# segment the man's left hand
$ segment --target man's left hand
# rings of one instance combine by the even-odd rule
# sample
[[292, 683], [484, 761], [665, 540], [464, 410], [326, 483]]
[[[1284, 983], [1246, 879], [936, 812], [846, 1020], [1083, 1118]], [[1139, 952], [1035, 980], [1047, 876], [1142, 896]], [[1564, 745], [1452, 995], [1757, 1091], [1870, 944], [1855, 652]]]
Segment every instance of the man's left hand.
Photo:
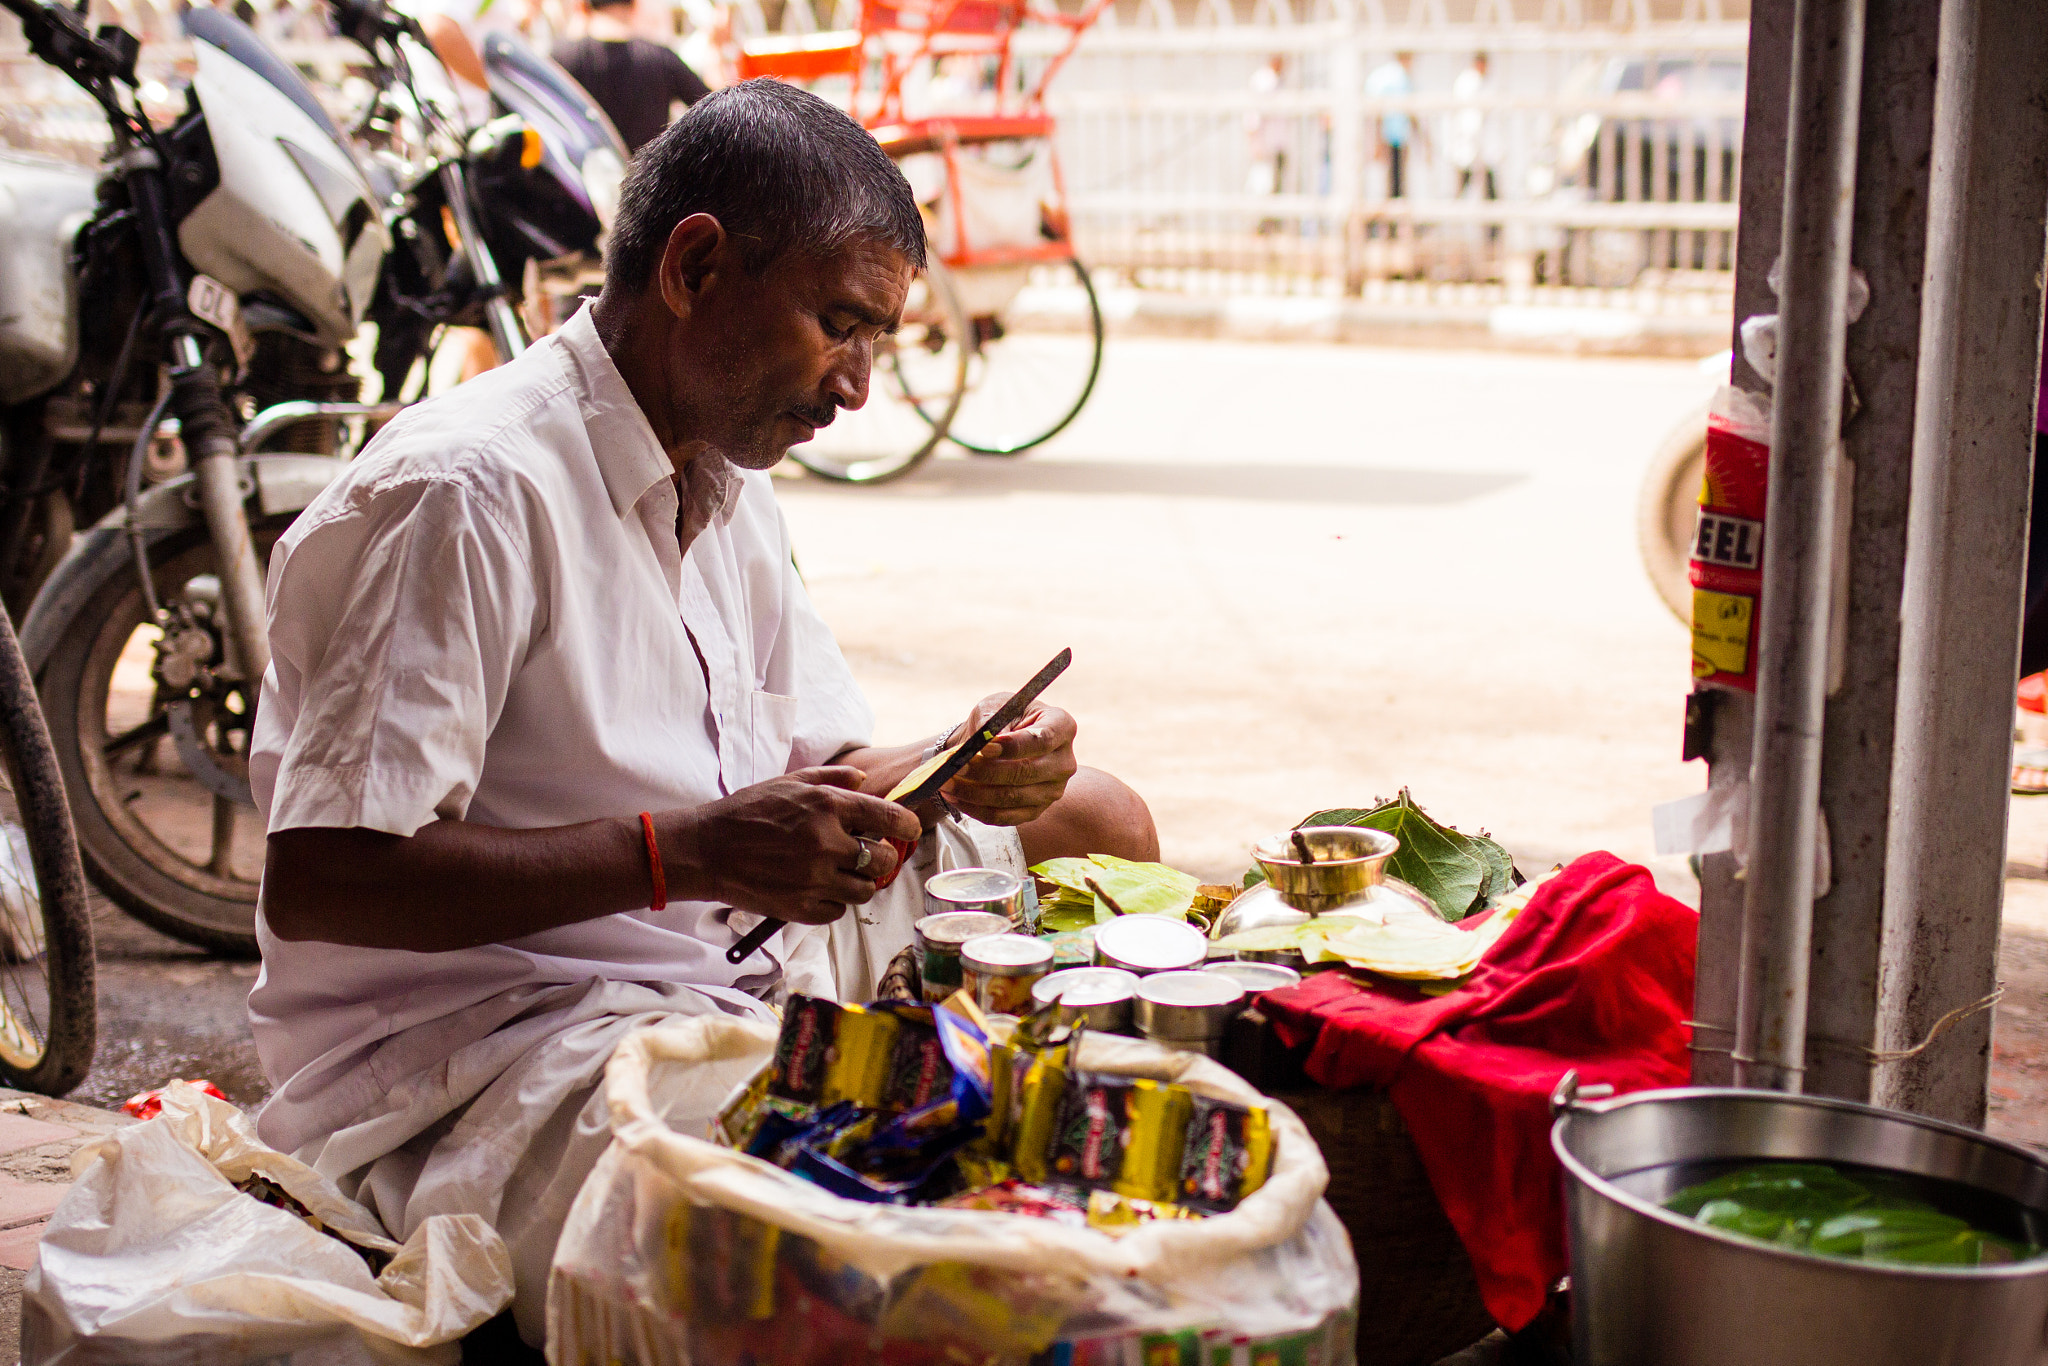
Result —
[[[1071, 715], [1057, 707], [1034, 703], [1017, 722], [982, 748], [982, 752], [943, 788], [944, 795], [966, 815], [989, 825], [1018, 826], [1031, 822], [1061, 797], [1078, 766], [1072, 749], [1078, 726]], [[1008, 694], [994, 694], [977, 705], [968, 724], [976, 728], [1006, 702]]]

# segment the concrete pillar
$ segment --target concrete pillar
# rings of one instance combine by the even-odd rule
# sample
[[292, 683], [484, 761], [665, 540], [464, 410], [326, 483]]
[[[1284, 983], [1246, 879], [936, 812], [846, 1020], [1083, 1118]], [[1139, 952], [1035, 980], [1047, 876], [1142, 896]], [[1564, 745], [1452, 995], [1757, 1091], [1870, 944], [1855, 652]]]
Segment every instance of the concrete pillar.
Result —
[[[1982, 1000], [1995, 986], [2006, 828], [2010, 737], [2024, 567], [2048, 186], [2048, 25], [2038, 0], [1947, 0], [1942, 9], [1925, 295], [1908, 535], [1879, 1008], [1879, 1047], [1899, 1051], [1921, 1043], [1946, 1018]], [[1923, 1053], [1879, 1069], [1876, 1102], [1976, 1126], [1985, 1116], [1992, 1016], [1980, 1010], [1954, 1021]]]

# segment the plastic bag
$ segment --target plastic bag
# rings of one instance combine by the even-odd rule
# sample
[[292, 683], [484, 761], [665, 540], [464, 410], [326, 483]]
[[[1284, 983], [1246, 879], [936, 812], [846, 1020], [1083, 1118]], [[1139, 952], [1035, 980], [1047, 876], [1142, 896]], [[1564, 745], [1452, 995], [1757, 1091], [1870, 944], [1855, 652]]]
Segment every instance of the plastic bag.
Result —
[[[56, 1208], [22, 1291], [22, 1366], [81, 1366], [85, 1363], [204, 1363], [208, 1366], [344, 1366], [459, 1362], [459, 1339], [508, 1304], [514, 1292], [510, 1257], [498, 1233], [477, 1214], [430, 1216], [403, 1246], [390, 1239], [376, 1219], [309, 1166], [262, 1145], [246, 1115], [184, 1082], [165, 1087], [159, 1118], [114, 1132], [75, 1155], [73, 1186]], [[236, 1189], [254, 1176], [296, 1202], [334, 1234], [318, 1230], [296, 1213]]]
[[1267, 1107], [1277, 1143], [1271, 1177], [1227, 1215], [1141, 1224], [1120, 1236], [1012, 1213], [851, 1202], [759, 1160], [671, 1129], [652, 1100], [676, 1074], [719, 1068], [738, 1083], [769, 1061], [777, 1032], [766, 1024], [709, 1016], [634, 1032], [617, 1047], [606, 1076], [615, 1139], [582, 1188], [558, 1247], [549, 1286], [548, 1357], [556, 1363], [630, 1361], [639, 1366], [844, 1363], [1142, 1362], [1192, 1366], [1216, 1351], [1347, 1366], [1353, 1362], [1359, 1277], [1346, 1234], [1321, 1197], [1328, 1176], [1322, 1157], [1299, 1118], [1208, 1059], [1137, 1040], [1089, 1034], [1077, 1067], [1180, 1082], [1198, 1093]]

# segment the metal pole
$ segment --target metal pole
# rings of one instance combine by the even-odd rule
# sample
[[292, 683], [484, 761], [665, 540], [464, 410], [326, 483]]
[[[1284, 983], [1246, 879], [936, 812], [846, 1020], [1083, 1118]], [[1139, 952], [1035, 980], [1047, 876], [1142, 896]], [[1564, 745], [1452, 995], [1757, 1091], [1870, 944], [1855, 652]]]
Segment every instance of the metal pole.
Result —
[[[1779, 253], [1795, 0], [1754, 0], [1751, 10], [1739, 183], [1740, 216], [1736, 239], [1734, 322], [1778, 310], [1767, 282], [1770, 266]], [[1702, 855], [1700, 866], [1700, 921], [1694, 1013], [1695, 1025], [1694, 1085], [1725, 1086], [1733, 1083], [1732, 1050], [1738, 1013], [1744, 885], [1733, 851]], [[1748, 784], [1753, 756], [1754, 695], [1730, 691], [1706, 694], [1692, 704], [1706, 709], [1700, 737], [1687, 748], [1706, 757], [1712, 789]], [[1731, 383], [1749, 392], [1763, 394], [1770, 387], [1741, 357], [1738, 331], [1730, 337], [1735, 349]]]
[[2027, 531], [2048, 183], [2048, 33], [2039, 0], [1946, 0], [1941, 15], [1927, 255], [1903, 600], [1891, 831], [1888, 843], [1878, 1049], [1902, 1053], [1933, 1037], [1925, 1050], [1882, 1066], [1873, 1093], [1877, 1103], [1978, 1125], [1985, 1116], [1991, 1015], [1980, 1007], [1995, 989], [2007, 819], [2011, 730]]
[[1835, 500], [1865, 13], [1863, 0], [1800, 0], [1795, 13], [1783, 237], [1779, 357], [1758, 650], [1758, 698], [1734, 1075], [1738, 1084], [1799, 1091], [1803, 1072], [1819, 810], [1820, 764], [1833, 588]]

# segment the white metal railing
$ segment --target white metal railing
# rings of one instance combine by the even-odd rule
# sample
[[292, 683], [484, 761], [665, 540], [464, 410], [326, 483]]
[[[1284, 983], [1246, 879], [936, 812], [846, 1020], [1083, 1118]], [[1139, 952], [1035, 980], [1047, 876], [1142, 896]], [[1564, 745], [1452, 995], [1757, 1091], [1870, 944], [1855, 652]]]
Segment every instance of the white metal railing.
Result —
[[[1732, 277], [1747, 10], [1743, 0], [1117, 0], [1059, 75], [1051, 95], [1064, 179], [1084, 260], [1141, 282], [1186, 287], [1370, 294], [1384, 281], [1406, 281], [1404, 298], [1433, 281], [1521, 298], [1546, 289], [1631, 288], [1632, 298], [1726, 296]], [[90, 159], [105, 132], [95, 112], [52, 73], [38, 68], [0, 28], [0, 141]], [[353, 49], [321, 40], [318, 0], [257, 0], [265, 32], [283, 38], [290, 57], [338, 79]], [[170, 96], [183, 45], [175, 40], [174, 0], [94, 0], [95, 17], [121, 21], [146, 35], [145, 62]], [[859, 0], [735, 0], [735, 31], [799, 33], [853, 24]], [[1374, 76], [1400, 53], [1412, 54], [1408, 93], [1392, 93]], [[1409, 124], [1400, 196], [1394, 195], [1386, 135]], [[1056, 35], [1023, 33], [1015, 46], [1027, 69], [1051, 50]], [[709, 22], [710, 0], [675, 0], [678, 29]], [[1459, 80], [1479, 52], [1491, 60], [1485, 81]]]
[[[1090, 34], [1053, 91], [1062, 160], [1085, 259], [1168, 284], [1359, 293], [1386, 279], [1492, 283], [1504, 294], [1558, 286], [1628, 287], [1652, 280], [1683, 295], [1731, 287], [1747, 24], [1701, 12], [1674, 21], [1624, 9], [1620, 25], [1580, 14], [1544, 25], [1531, 5], [1488, 4], [1461, 23], [1426, 4], [1390, 23], [1374, 4], [1326, 0], [1312, 16], [1263, 0], [1250, 20], [1215, 2], [1176, 12], [1147, 0], [1126, 23]], [[1410, 93], [1368, 95], [1370, 73], [1410, 52]], [[1398, 198], [1386, 136], [1409, 124]], [[1482, 84], [1463, 74], [1479, 52], [1491, 62]], [[1257, 74], [1277, 58], [1277, 79]]]

